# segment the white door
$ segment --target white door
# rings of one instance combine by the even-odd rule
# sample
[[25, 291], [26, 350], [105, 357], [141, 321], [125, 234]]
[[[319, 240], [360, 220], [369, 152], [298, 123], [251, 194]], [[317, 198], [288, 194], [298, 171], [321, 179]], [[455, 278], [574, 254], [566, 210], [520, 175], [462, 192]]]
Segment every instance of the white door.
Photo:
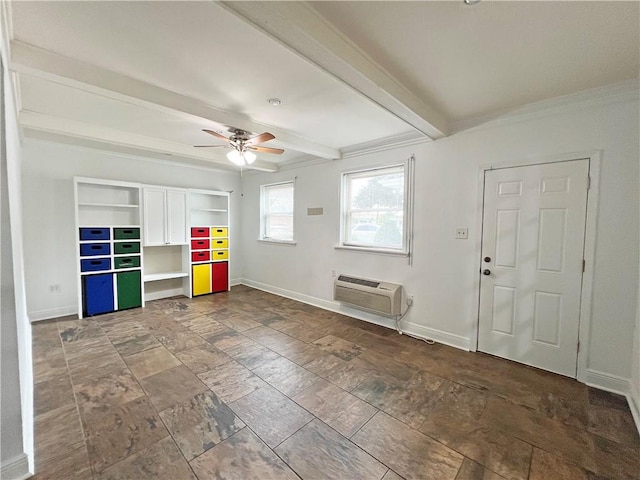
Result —
[[576, 366], [583, 265], [583, 256], [589, 164], [588, 159], [565, 162], [499, 169], [485, 172], [484, 202], [478, 350], [572, 377], [576, 377]]

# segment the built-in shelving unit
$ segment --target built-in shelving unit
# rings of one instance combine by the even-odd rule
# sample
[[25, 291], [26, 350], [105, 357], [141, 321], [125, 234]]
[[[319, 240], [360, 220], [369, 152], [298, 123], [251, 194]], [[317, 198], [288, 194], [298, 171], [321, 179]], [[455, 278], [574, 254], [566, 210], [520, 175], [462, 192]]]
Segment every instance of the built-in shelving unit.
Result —
[[142, 275], [143, 264], [140, 246], [141, 220], [140, 209], [141, 201], [139, 184], [77, 177], [74, 180], [77, 256], [76, 267], [78, 282], [78, 314], [80, 318], [144, 305]]
[[195, 296], [225, 291], [229, 290], [229, 236], [230, 232], [229, 217], [229, 193], [200, 190], [191, 190], [189, 197], [190, 239], [190, 257], [191, 273], [190, 296]]

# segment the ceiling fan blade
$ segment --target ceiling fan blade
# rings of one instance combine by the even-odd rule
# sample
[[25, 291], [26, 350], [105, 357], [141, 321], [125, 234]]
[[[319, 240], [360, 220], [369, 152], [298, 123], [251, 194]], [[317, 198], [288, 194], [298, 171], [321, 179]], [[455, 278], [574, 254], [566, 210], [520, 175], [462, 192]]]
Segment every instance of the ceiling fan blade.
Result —
[[252, 150], [263, 153], [280, 154], [284, 153], [283, 149], [267, 147], [257, 146], [248, 146], [247, 149]]
[[220, 139], [228, 142], [229, 140], [230, 139], [212, 130], [206, 129], [201, 130]]
[[228, 145], [196, 145], [195, 148], [232, 148]]
[[245, 142], [245, 145], [253, 145], [262, 143], [275, 139], [275, 136], [270, 133], [266, 132], [249, 139]]

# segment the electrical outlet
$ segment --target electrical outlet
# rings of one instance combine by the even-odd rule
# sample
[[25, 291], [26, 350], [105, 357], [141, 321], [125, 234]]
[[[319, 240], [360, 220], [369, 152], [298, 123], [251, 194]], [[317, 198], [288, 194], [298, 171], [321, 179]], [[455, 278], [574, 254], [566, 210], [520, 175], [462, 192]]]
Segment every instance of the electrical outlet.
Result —
[[331, 273], [332, 277], [336, 277], [336, 270], [332, 270]]
[[61, 292], [60, 291], [60, 285], [58, 284], [54, 284], [49, 286], [49, 291], [55, 293]]
[[413, 301], [413, 296], [409, 296], [406, 298], [406, 302], [407, 306], [411, 306], [412, 305], [414, 300]]
[[455, 229], [455, 238], [458, 239], [468, 239], [468, 228], [464, 227], [460, 227]]

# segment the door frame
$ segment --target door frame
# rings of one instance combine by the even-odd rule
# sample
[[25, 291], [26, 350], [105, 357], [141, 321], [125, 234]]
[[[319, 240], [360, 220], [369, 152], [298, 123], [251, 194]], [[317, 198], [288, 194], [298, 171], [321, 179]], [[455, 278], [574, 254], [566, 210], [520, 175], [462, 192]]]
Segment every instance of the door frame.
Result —
[[474, 318], [470, 344], [470, 351], [477, 351], [480, 319], [480, 272], [482, 264], [482, 250], [485, 179], [485, 172], [498, 169], [547, 164], [577, 160], [588, 160], [590, 183], [587, 198], [584, 248], [585, 270], [582, 277], [578, 339], [579, 345], [578, 349], [576, 379], [586, 384], [587, 365], [589, 354], [589, 345], [592, 317], [593, 288], [599, 195], [599, 186], [602, 152], [596, 149], [592, 151], [569, 153], [552, 156], [535, 157], [480, 166], [478, 177], [476, 221], [476, 235], [475, 255], [477, 271], [474, 280], [474, 292], [476, 292], [476, 301], [474, 307]]

